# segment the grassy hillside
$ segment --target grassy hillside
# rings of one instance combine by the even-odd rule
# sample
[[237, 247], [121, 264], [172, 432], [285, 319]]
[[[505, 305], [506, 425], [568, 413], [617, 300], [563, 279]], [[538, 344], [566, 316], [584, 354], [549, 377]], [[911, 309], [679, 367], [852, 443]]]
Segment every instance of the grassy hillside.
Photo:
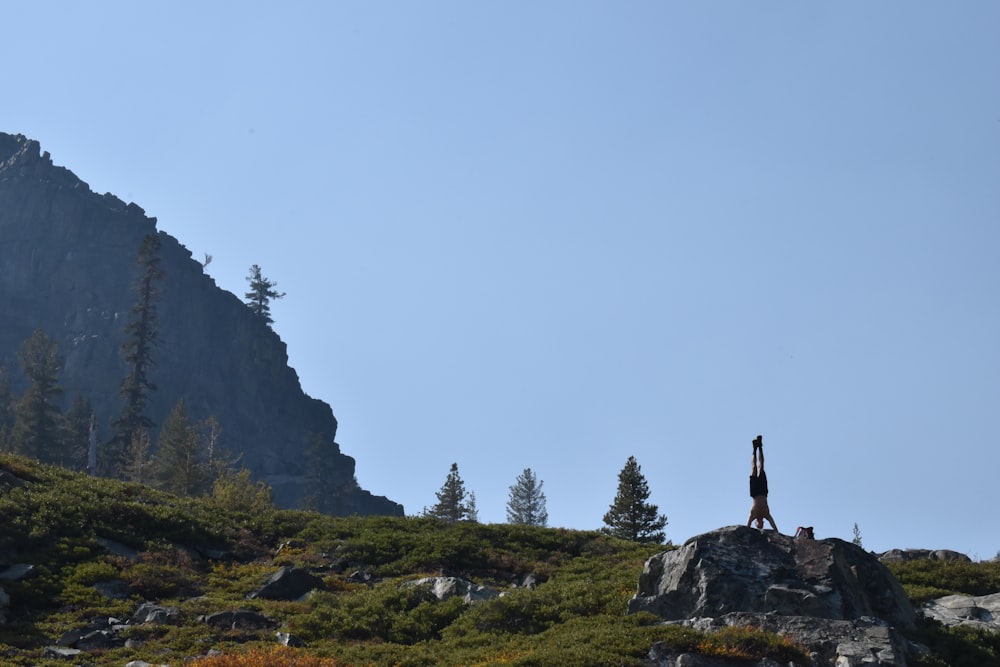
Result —
[[[82, 664], [123, 666], [131, 659], [178, 666], [193, 657], [221, 653], [200, 663], [206, 667], [241, 665], [553, 665], [637, 665], [653, 643], [661, 640], [686, 650], [737, 657], [772, 656], [784, 664], [801, 656], [801, 649], [773, 635], [742, 628], [709, 636], [687, 629], [659, 626], [651, 615], [624, 613], [645, 560], [665, 547], [624, 542], [593, 532], [466, 523], [448, 524], [421, 518], [335, 518], [299, 511], [232, 512], [209, 499], [182, 499], [141, 486], [88, 477], [0, 453], [0, 562], [33, 564], [34, 570], [22, 580], [0, 582], [11, 599], [7, 624], [0, 626], [0, 664], [13, 666]], [[92, 647], [72, 661], [46, 657], [45, 649], [69, 632], [112, 617], [126, 620], [147, 600], [172, 610], [163, 623], [130, 624], [120, 631], [129, 647]], [[247, 598], [271, 575], [284, 565], [307, 569], [321, 579], [319, 588], [300, 601]], [[504, 592], [504, 596], [469, 606], [457, 597], [440, 602], [425, 588], [403, 583], [443, 572]], [[205, 621], [206, 616], [241, 609], [256, 611], [272, 622], [264, 628], [219, 627]], [[942, 633], [932, 641], [992, 651], [978, 636]], [[302, 648], [277, 648], [277, 632], [290, 633]], [[522, 585], [530, 574], [536, 585]]]

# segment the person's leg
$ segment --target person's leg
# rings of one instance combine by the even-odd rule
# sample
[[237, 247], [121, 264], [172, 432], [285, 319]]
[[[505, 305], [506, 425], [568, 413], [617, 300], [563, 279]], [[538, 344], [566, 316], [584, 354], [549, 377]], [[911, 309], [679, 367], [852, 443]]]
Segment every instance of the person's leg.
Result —
[[757, 450], [758, 455], [759, 453], [759, 469], [760, 473], [764, 473], [764, 457], [763, 450], [762, 441], [758, 441]]

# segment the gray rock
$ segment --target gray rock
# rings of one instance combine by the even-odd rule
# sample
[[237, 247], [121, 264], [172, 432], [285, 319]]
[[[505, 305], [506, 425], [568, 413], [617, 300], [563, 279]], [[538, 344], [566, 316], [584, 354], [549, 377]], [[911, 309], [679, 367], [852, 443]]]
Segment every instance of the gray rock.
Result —
[[0, 588], [0, 625], [6, 624], [7, 620], [7, 610], [10, 604], [10, 600], [9, 596], [3, 588]]
[[139, 556], [139, 551], [120, 542], [111, 539], [97, 536], [94, 541], [108, 552], [114, 555], [122, 557], [132, 561], [138, 560]]
[[285, 632], [276, 632], [276, 638], [279, 644], [290, 647], [303, 647], [304, 643], [292, 634]]
[[468, 604], [489, 600], [500, 596], [500, 592], [492, 588], [481, 586], [457, 577], [446, 576], [442, 577], [429, 577], [403, 583], [405, 586], [418, 587], [427, 587], [430, 591], [440, 602], [454, 597], [460, 597]]
[[916, 615], [904, 591], [891, 572], [874, 557], [855, 545], [838, 539], [800, 540], [771, 531], [762, 531], [735, 525], [691, 538], [680, 548], [658, 554], [647, 561], [639, 580], [638, 591], [628, 604], [628, 612], [648, 611], [666, 620], [721, 616], [733, 612], [750, 612], [844, 620], [876, 617], [903, 629], [914, 628]]
[[51, 659], [63, 659], [68, 660], [76, 657], [84, 652], [79, 649], [70, 648], [58, 646], [47, 646], [44, 650], [44, 657]]
[[848, 620], [839, 620], [802, 616], [783, 616], [772, 613], [735, 612], [716, 618], [702, 618], [683, 621], [679, 624], [705, 631], [711, 631], [730, 626], [743, 627], [752, 626], [789, 638], [802, 645], [809, 648], [815, 665], [834, 667], [842, 665], [868, 665], [888, 667], [906, 667], [906, 656], [912, 652], [909, 644], [899, 631], [885, 622], [873, 617], [865, 617]]
[[878, 556], [879, 560], [883, 562], [903, 562], [915, 560], [933, 560], [967, 562], [972, 562], [970, 558], [966, 555], [956, 551], [944, 549], [935, 550], [923, 549], [893, 549], [883, 553]]
[[245, 609], [240, 609], [232, 611], [221, 612], [202, 617], [203, 622], [218, 628], [225, 629], [253, 630], [270, 628], [276, 625], [272, 620], [257, 612]]
[[61, 647], [81, 649], [104, 649], [119, 645], [113, 626], [117, 619], [104, 618], [93, 621], [82, 628], [77, 628], [64, 632], [56, 644]]
[[276, 600], [297, 600], [312, 590], [322, 587], [322, 579], [312, 574], [306, 570], [289, 566], [284, 566], [271, 576], [263, 586], [248, 595], [248, 599], [258, 598]]
[[372, 584], [376, 582], [375, 578], [372, 574], [365, 570], [356, 570], [349, 575], [347, 579], [349, 582], [354, 583]]
[[140, 605], [130, 618], [130, 623], [139, 625], [146, 624], [161, 624], [169, 621], [178, 615], [179, 611], [177, 607], [163, 607], [151, 602], [147, 602]]
[[34, 575], [36, 568], [31, 564], [20, 563], [11, 565], [0, 572], [0, 581], [18, 581], [29, 578]]
[[966, 626], [1000, 632], [1000, 593], [982, 596], [950, 595], [933, 600], [924, 604], [922, 608], [925, 615], [938, 621], [948, 626]]

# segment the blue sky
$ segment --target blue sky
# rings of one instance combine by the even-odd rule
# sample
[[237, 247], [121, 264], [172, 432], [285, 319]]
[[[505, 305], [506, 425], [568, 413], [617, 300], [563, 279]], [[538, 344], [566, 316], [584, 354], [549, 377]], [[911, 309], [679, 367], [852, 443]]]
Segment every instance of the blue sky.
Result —
[[751, 439], [764, 434], [774, 516], [784, 533], [812, 524], [818, 536], [850, 538], [857, 522], [866, 548], [950, 548], [988, 559], [1000, 550], [996, 503], [1000, 383], [1000, 5], [993, 2], [915, 3], [573, 2], [18, 3], [6, 7], [0, 131], [26, 134], [92, 187], [140, 205], [199, 259], [212, 254], [208, 272], [222, 288], [243, 296], [249, 265], [258, 263], [288, 296], [273, 305], [276, 328], [307, 393], [333, 406], [342, 450], [358, 459], [358, 482], [418, 513], [433, 502], [452, 461], [476, 497], [482, 521], [503, 522], [509, 487], [527, 466], [544, 482], [551, 526], [599, 528], [628, 455], [636, 455], [674, 543], [717, 527], [746, 522]]

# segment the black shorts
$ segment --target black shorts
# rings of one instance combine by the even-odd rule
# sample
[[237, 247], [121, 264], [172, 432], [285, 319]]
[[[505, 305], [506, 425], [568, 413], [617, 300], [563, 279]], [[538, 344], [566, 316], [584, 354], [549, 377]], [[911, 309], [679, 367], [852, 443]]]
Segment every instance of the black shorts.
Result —
[[768, 495], [768, 489], [766, 473], [762, 471], [757, 475], [751, 475], [749, 479], [750, 491], [750, 496], [753, 498], [762, 495]]

